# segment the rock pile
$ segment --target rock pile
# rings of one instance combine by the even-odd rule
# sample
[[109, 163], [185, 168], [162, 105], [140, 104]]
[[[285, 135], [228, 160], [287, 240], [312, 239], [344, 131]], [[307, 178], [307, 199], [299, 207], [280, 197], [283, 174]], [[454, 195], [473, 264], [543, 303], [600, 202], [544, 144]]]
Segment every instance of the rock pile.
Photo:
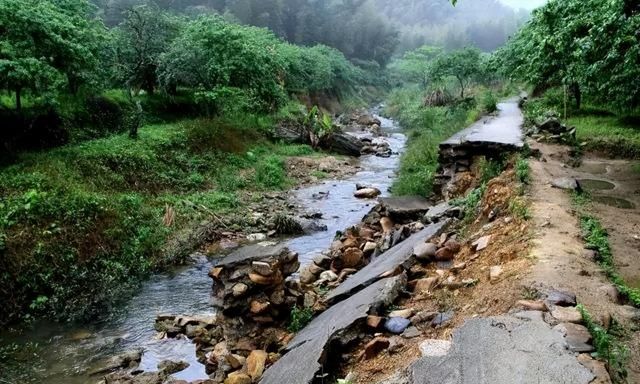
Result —
[[571, 143], [575, 142], [576, 136], [576, 127], [569, 127], [562, 123], [562, 122], [558, 116], [554, 114], [547, 114], [537, 121], [536, 121], [534, 125], [527, 130], [526, 134], [538, 141], [562, 143]]
[[373, 154], [379, 157], [390, 157], [393, 153], [388, 142], [384, 140], [378, 139], [363, 138], [361, 139], [364, 144], [361, 151], [363, 155], [369, 154]]
[[271, 323], [278, 319], [287, 319], [293, 306], [304, 303], [305, 299], [304, 294], [296, 280], [284, 280], [299, 270], [298, 254], [281, 245], [271, 246], [254, 245], [235, 252], [224, 259], [208, 273], [214, 281], [213, 290], [216, 305], [220, 307], [224, 316], [242, 317], [260, 323]]
[[349, 228], [331, 244], [330, 249], [316, 256], [312, 263], [302, 269], [300, 273], [300, 282], [304, 285], [333, 288], [337, 286], [349, 276], [364, 267], [373, 259], [410, 236], [411, 234], [423, 229], [424, 225], [419, 222], [412, 222], [406, 225], [396, 224], [389, 218], [380, 214], [380, 205], [377, 205], [364, 219], [360, 224]]

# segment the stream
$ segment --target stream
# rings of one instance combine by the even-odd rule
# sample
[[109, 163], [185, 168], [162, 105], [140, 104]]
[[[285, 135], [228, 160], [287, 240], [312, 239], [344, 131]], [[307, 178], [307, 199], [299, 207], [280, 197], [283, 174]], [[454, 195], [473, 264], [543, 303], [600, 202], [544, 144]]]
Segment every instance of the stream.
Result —
[[[166, 359], [186, 361], [191, 365], [186, 369], [173, 375], [174, 378], [190, 381], [208, 378], [203, 365], [196, 360], [195, 346], [187, 339], [155, 339], [154, 320], [159, 313], [180, 314], [211, 314], [215, 311], [210, 302], [212, 282], [207, 273], [216, 261], [200, 258], [190, 265], [176, 269], [168, 273], [157, 275], [145, 282], [140, 290], [107, 321], [78, 325], [38, 322], [24, 335], [17, 336], [11, 333], [0, 333], [0, 340], [5, 346], [14, 343], [24, 347], [19, 361], [10, 362], [9, 369], [0, 366], [0, 383], [28, 383], [75, 384], [96, 382], [88, 375], [100, 360], [129, 350], [140, 348], [145, 351], [139, 368], [146, 371], [156, 371], [158, 362]], [[301, 264], [306, 264], [318, 253], [328, 248], [333, 240], [335, 233], [357, 223], [375, 204], [375, 200], [360, 200], [353, 197], [356, 182], [377, 187], [386, 195], [392, 183], [406, 139], [395, 122], [378, 115], [378, 108], [371, 111], [382, 123], [381, 128], [388, 135], [384, 139], [389, 143], [394, 155], [387, 158], [370, 155], [360, 158], [360, 172], [343, 180], [327, 180], [320, 184], [292, 191], [292, 199], [305, 211], [322, 213], [321, 223], [327, 226], [327, 230], [286, 240], [290, 249], [299, 253]], [[357, 137], [372, 136], [364, 132], [353, 132]]]

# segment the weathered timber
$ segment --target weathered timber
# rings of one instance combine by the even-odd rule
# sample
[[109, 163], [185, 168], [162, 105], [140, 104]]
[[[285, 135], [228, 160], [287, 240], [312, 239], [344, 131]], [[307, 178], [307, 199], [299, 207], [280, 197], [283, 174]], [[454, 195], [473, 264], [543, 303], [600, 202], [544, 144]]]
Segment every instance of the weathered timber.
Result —
[[364, 287], [381, 278], [381, 275], [387, 272], [392, 271], [410, 259], [413, 254], [415, 245], [423, 243], [435, 236], [439, 235], [442, 230], [449, 222], [449, 220], [444, 220], [438, 223], [432, 224], [419, 232], [414, 234], [396, 246], [387, 251], [371, 261], [367, 266], [348, 278], [340, 285], [328, 293], [324, 300], [329, 303], [334, 302], [355, 291]]
[[297, 335], [288, 345], [284, 356], [280, 359], [264, 373], [260, 384], [311, 384], [327, 357], [326, 349], [332, 344], [339, 341], [341, 335], [348, 331], [357, 321], [364, 320], [372, 309], [390, 305], [397, 297], [406, 284], [406, 275], [402, 274], [397, 276], [381, 280], [373, 284], [345, 300], [336, 304], [318, 316]]

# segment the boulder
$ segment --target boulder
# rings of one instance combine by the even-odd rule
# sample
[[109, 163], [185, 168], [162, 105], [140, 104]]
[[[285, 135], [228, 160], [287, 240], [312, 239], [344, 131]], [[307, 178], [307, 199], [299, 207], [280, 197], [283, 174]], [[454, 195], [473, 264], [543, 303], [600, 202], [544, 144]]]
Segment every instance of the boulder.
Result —
[[551, 184], [553, 187], [561, 189], [574, 191], [575, 190], [579, 190], [579, 185], [576, 179], [567, 177], [562, 177], [564, 178], [559, 178], [552, 180]]
[[164, 360], [159, 363], [157, 367], [159, 370], [168, 375], [182, 371], [190, 366], [189, 362], [182, 361], [178, 361]]
[[551, 314], [558, 322], [565, 323], [582, 323], [583, 319], [581, 313], [574, 307], [562, 307], [558, 306], [551, 310]]
[[360, 249], [353, 247], [355, 248], [349, 248], [345, 250], [341, 258], [343, 262], [343, 268], [353, 268], [358, 266], [362, 264], [364, 254]]
[[447, 355], [452, 346], [451, 341], [445, 340], [433, 339], [425, 340], [419, 344], [419, 349], [422, 357], [430, 357], [443, 356]]
[[414, 254], [418, 260], [424, 261], [428, 261], [432, 260], [435, 256], [437, 251], [437, 246], [432, 243], [420, 243], [414, 247]]
[[233, 372], [224, 380], [224, 384], [251, 384], [252, 380], [247, 374], [239, 372]]
[[401, 317], [390, 317], [385, 323], [385, 329], [389, 332], [395, 334], [400, 334], [407, 330], [405, 329], [411, 325], [411, 321], [405, 318]]
[[503, 271], [503, 270], [502, 266], [496, 265], [498, 266], [491, 266], [489, 275], [491, 281], [493, 282], [498, 280], [501, 275]]
[[488, 247], [491, 237], [489, 234], [488, 236], [484, 236], [478, 239], [472, 243], [472, 248], [476, 250], [474, 251], [479, 251], [483, 250]]
[[375, 188], [365, 188], [355, 191], [354, 193], [354, 197], [359, 198], [374, 198], [380, 195], [381, 191], [379, 189]]
[[258, 381], [261, 377], [264, 371], [268, 356], [266, 352], [262, 350], [253, 350], [249, 355], [246, 360], [246, 371], [253, 381]]

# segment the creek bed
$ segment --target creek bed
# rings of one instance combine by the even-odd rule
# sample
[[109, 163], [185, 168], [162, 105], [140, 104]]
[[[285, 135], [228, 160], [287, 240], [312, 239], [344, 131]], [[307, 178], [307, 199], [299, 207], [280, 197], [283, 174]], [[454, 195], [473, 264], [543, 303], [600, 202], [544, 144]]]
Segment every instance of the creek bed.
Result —
[[[203, 365], [196, 361], [195, 345], [188, 340], [163, 339], [155, 340], [154, 320], [159, 313], [182, 314], [212, 314], [214, 310], [210, 301], [212, 281], [207, 274], [215, 262], [201, 257], [191, 265], [175, 269], [168, 273], [157, 275], [144, 283], [140, 291], [106, 320], [94, 323], [73, 325], [39, 322], [21, 336], [5, 332], [0, 333], [1, 347], [15, 343], [20, 346], [31, 345], [34, 353], [24, 354], [19, 361], [0, 361], [0, 383], [12, 383], [84, 384], [98, 380], [88, 376], [98, 360], [129, 350], [139, 348], [145, 351], [139, 368], [148, 371], [155, 371], [158, 363], [166, 359], [187, 361], [190, 365], [187, 369], [173, 375], [174, 378], [190, 381], [207, 378]], [[363, 156], [360, 161], [361, 168], [358, 173], [344, 180], [326, 180], [321, 184], [303, 188], [292, 192], [294, 200], [306, 211], [322, 213], [321, 223], [327, 225], [327, 230], [287, 240], [288, 246], [298, 253], [302, 264], [310, 262], [314, 255], [328, 248], [337, 232], [358, 223], [374, 204], [376, 200], [360, 200], [353, 197], [356, 182], [377, 187], [386, 195], [393, 181], [406, 140], [394, 121], [378, 116], [374, 108], [373, 112], [379, 119], [393, 153], [391, 157], [385, 158], [372, 155]], [[366, 136], [371, 134], [354, 131], [355, 136]]]

